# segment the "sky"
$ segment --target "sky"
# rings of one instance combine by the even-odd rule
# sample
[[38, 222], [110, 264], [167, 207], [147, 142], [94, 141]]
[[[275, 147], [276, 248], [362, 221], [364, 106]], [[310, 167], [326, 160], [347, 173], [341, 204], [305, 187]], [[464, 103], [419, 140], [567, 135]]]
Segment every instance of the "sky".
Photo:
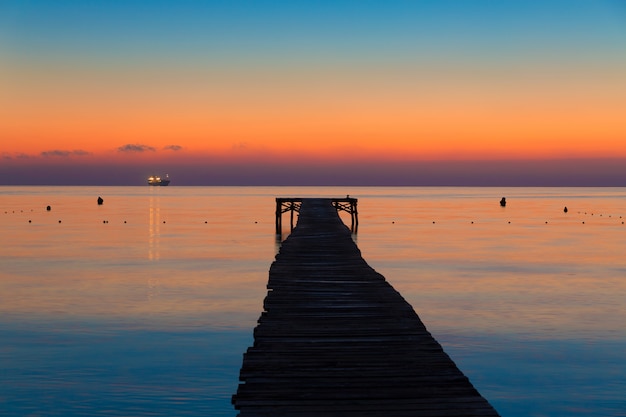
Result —
[[173, 185], [335, 185], [626, 186], [626, 2], [622, 0], [465, 1], [461, 0], [313, 1], [195, 1], [18, 0], [0, 2], [0, 185], [144, 185], [148, 175], [169, 173]]

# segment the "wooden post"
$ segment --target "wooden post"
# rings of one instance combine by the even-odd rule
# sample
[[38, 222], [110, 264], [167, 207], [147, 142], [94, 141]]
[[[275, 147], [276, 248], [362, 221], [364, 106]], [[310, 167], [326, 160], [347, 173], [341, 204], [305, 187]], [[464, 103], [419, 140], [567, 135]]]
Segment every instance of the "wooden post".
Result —
[[357, 233], [358, 227], [358, 217], [357, 204], [357, 200], [355, 199], [351, 202], [352, 216], [352, 231], [353, 233]]
[[275, 217], [276, 232], [277, 236], [282, 234], [282, 203], [279, 198], [276, 198], [276, 214], [275, 212], [276, 219]]

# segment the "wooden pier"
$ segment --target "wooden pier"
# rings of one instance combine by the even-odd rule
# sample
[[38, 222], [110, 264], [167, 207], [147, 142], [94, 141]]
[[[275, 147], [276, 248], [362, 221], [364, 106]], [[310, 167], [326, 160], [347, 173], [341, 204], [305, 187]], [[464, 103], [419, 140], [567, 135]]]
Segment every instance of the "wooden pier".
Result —
[[365, 262], [348, 229], [341, 221], [331, 199], [299, 199], [299, 222], [283, 244], [269, 272], [268, 290], [263, 312], [254, 331], [254, 343], [244, 355], [238, 391], [232, 398], [240, 417], [323, 417], [341, 417], [498, 416], [497, 412], [477, 391], [426, 329], [413, 309], [391, 285]]
[[[290, 231], [293, 231], [294, 227], [294, 213], [299, 213], [303, 198], [276, 198], [276, 235], [282, 235], [282, 214], [286, 212], [290, 212]], [[349, 195], [344, 198], [331, 198], [330, 200], [332, 205], [336, 210], [337, 212], [344, 211], [350, 214], [351, 218], [351, 225], [350, 230], [355, 234], [358, 230], [358, 217], [357, 204], [358, 200], [355, 198], [350, 198]]]

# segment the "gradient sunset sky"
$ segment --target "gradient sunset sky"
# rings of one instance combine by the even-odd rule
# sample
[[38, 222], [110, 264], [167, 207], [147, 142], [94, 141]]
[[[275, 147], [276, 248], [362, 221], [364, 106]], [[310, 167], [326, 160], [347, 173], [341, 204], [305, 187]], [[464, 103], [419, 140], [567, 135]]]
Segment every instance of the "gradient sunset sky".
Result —
[[144, 185], [147, 175], [170, 173], [173, 185], [595, 185], [626, 186], [626, 2], [621, 0], [505, 1], [174, 1], [18, 0], [0, 2], [0, 185], [27, 184]]

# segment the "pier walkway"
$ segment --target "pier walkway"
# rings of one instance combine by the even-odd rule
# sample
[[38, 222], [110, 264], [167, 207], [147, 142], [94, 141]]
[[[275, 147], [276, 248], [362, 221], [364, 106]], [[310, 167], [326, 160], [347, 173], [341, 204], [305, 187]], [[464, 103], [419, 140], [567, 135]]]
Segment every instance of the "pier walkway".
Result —
[[333, 417], [476, 416], [498, 416], [497, 412], [477, 391], [427, 330], [413, 309], [391, 285], [365, 262], [348, 229], [341, 221], [330, 199], [303, 199], [297, 226], [284, 242], [270, 269], [267, 296], [264, 302], [264, 310], [254, 331], [254, 344], [245, 352], [240, 375], [240, 385], [232, 400], [241, 417], [289, 416], [310, 417]]

